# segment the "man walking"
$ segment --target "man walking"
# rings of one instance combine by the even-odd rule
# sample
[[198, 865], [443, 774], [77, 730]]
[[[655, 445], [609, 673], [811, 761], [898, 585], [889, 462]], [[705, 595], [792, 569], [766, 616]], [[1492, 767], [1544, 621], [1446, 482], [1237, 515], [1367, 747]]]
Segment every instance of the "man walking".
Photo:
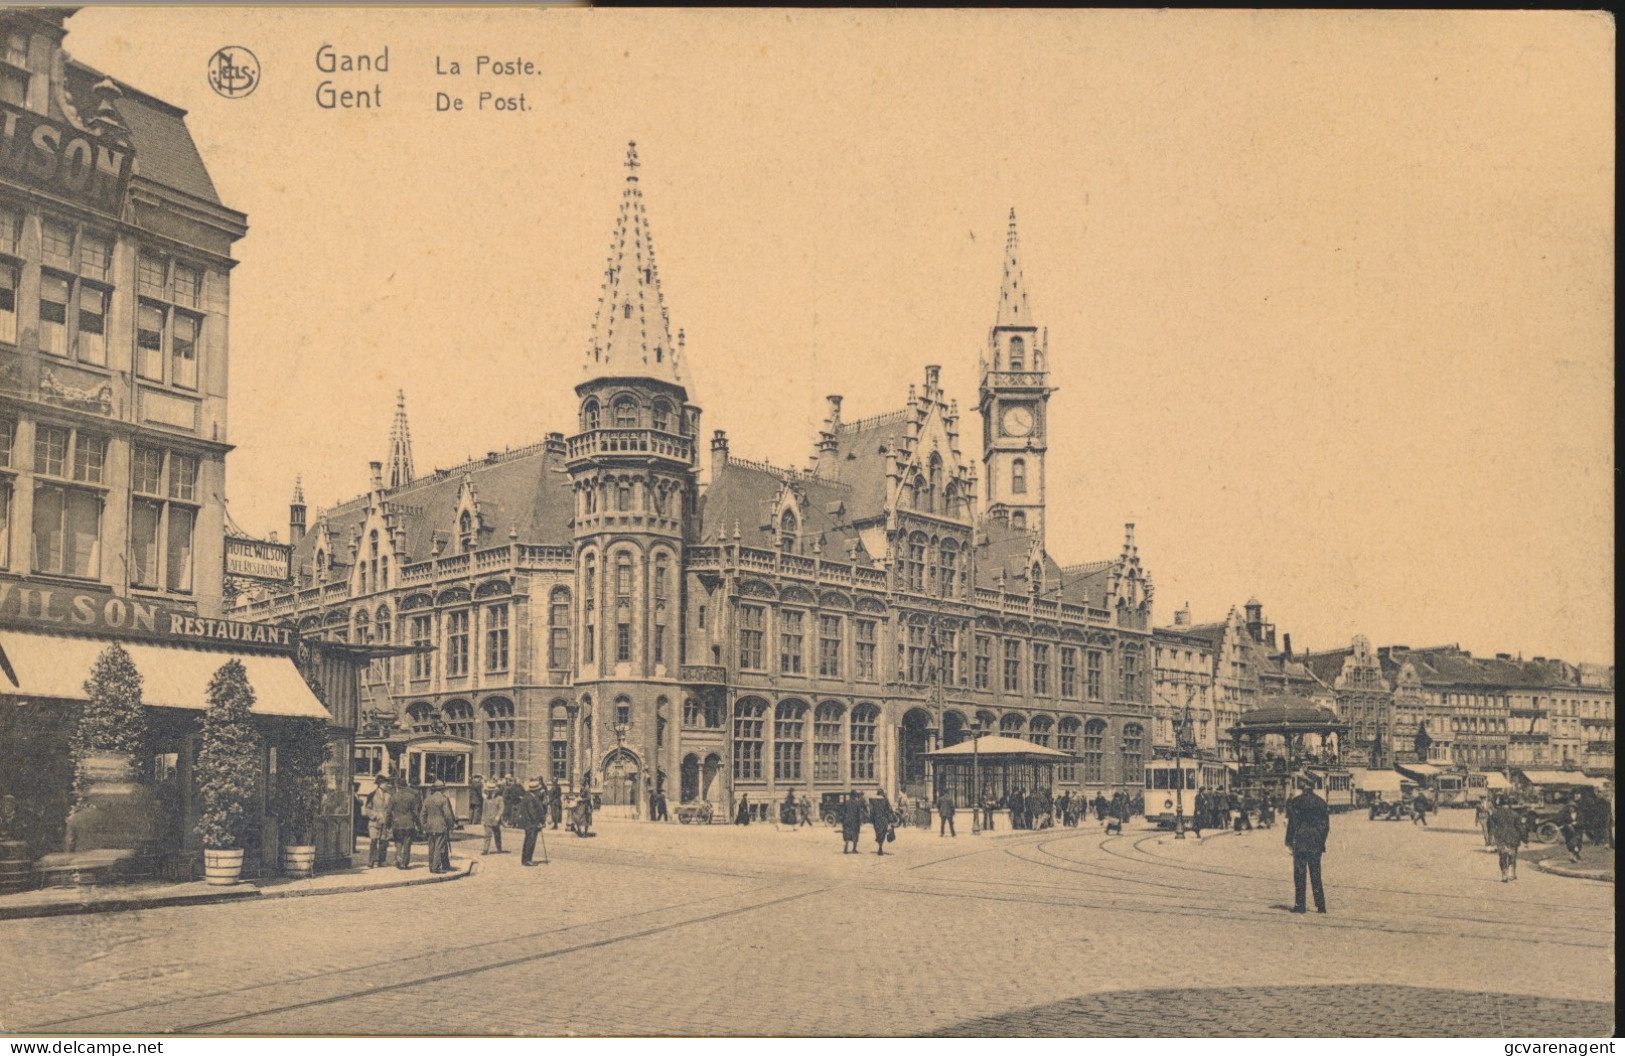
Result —
[[505, 814], [506, 802], [501, 796], [493, 796], [486, 805], [482, 815], [481, 822], [484, 832], [484, 843], [481, 855], [489, 855], [494, 851], [499, 854], [504, 853], [501, 840], [501, 829]]
[[956, 836], [954, 821], [957, 804], [950, 791], [945, 788], [939, 797], [936, 805], [939, 816], [939, 836]]
[[797, 802], [799, 817], [798, 827], [814, 827], [812, 816], [812, 804], [809, 796], [804, 791]]
[[400, 788], [392, 792], [389, 803], [389, 821], [392, 839], [396, 844], [396, 868], [404, 870], [410, 868], [412, 845], [421, 822], [421, 802], [417, 791], [403, 780]]
[[1326, 802], [1316, 795], [1309, 780], [1305, 778], [1301, 784], [1302, 792], [1287, 804], [1286, 845], [1293, 851], [1295, 901], [1292, 913], [1305, 913], [1305, 883], [1307, 879], [1312, 889], [1317, 912], [1324, 914], [1326, 909], [1321, 870], [1321, 859], [1329, 832], [1329, 812]]
[[477, 775], [472, 778], [469, 791], [469, 813], [468, 820], [469, 824], [477, 826], [483, 824], [484, 791], [483, 779]]
[[538, 834], [546, 819], [545, 808], [541, 797], [545, 794], [545, 788], [540, 778], [533, 778], [528, 790], [522, 794], [519, 804], [519, 810], [517, 822], [524, 832], [521, 859], [521, 866], [532, 866], [536, 864], [533, 859]]
[[1497, 849], [1502, 883], [1516, 880], [1516, 866], [1519, 848], [1524, 839], [1522, 820], [1505, 797], [1499, 799], [1490, 813], [1485, 825], [1490, 840]]
[[437, 781], [424, 801], [422, 810], [424, 831], [426, 835], [429, 872], [437, 874], [449, 871], [449, 843], [451, 832], [456, 828], [456, 817], [443, 781]]
[[1426, 814], [1429, 808], [1429, 803], [1422, 789], [1418, 788], [1413, 801], [1413, 825], [1418, 823], [1427, 828]]
[[548, 794], [547, 805], [550, 817], [550, 827], [555, 830], [559, 829], [563, 814], [563, 801], [562, 780], [556, 779]]
[[878, 789], [876, 798], [870, 801], [870, 818], [877, 844], [877, 855], [884, 855], [885, 844], [892, 838], [893, 816], [893, 809], [889, 799], [883, 789]]
[[369, 845], [368, 868], [382, 867], [387, 864], [390, 833], [390, 814], [391, 784], [388, 777], [379, 777], [374, 790], [367, 800], [364, 812], [368, 827]]
[[853, 790], [845, 801], [841, 803], [840, 816], [843, 838], [843, 853], [859, 853], [858, 845], [865, 814], [865, 805], [861, 792]]

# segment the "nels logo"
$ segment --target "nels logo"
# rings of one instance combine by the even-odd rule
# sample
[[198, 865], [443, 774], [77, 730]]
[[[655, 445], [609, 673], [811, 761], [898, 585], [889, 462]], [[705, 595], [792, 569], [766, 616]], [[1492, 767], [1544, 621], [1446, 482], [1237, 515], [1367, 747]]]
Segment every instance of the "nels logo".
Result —
[[217, 93], [226, 98], [242, 98], [252, 93], [259, 84], [261, 73], [258, 59], [249, 49], [239, 46], [226, 46], [215, 52], [210, 58], [208, 70], [209, 83]]

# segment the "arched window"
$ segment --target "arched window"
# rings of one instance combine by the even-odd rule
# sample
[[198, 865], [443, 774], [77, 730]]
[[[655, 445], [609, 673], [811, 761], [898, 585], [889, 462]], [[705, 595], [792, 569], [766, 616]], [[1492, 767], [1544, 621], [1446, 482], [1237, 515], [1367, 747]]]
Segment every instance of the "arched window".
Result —
[[779, 540], [781, 552], [795, 554], [798, 540], [798, 520], [793, 510], [785, 509], [781, 515], [779, 529]]
[[1010, 521], [1012, 529], [1019, 530], [1026, 530], [1027, 524], [1025, 511], [1018, 510], [1012, 512]]
[[596, 514], [598, 506], [598, 483], [589, 481], [584, 488], [584, 512], [588, 515]]
[[1020, 738], [1025, 721], [1024, 716], [1012, 713], [1004, 716], [1000, 721], [1000, 735]]
[[616, 507], [618, 512], [631, 512], [633, 505], [633, 490], [630, 482], [623, 481], [618, 484], [616, 491]]
[[597, 399], [589, 398], [583, 405], [582, 419], [583, 431], [598, 430], [601, 425], [601, 408]]
[[850, 778], [852, 782], [876, 780], [877, 738], [879, 711], [873, 704], [860, 704], [852, 710], [850, 724]]
[[595, 619], [596, 597], [596, 556], [589, 553], [583, 559], [583, 618], [582, 659], [583, 663], [595, 663], [596, 623]]
[[1009, 343], [1009, 361], [1008, 370], [1013, 371], [1022, 371], [1026, 370], [1025, 361], [1025, 350], [1024, 339], [1019, 336], [1011, 336]]
[[615, 399], [612, 406], [613, 410], [614, 423], [617, 428], [636, 428], [639, 424], [638, 406], [635, 400], [629, 396], [622, 396]]
[[315, 572], [317, 580], [321, 581], [325, 579], [328, 565], [326, 552], [322, 550], [318, 550], [315, 555]]
[[939, 557], [939, 576], [941, 591], [944, 597], [953, 597], [957, 589], [957, 571], [958, 549], [956, 541], [950, 538], [942, 540]]
[[354, 641], [360, 644], [368, 644], [371, 640], [370, 616], [364, 609], [355, 613], [355, 622]]
[[1011, 494], [1026, 494], [1028, 489], [1027, 472], [1027, 465], [1025, 459], [1021, 458], [1012, 459], [1011, 470]]
[[819, 705], [814, 716], [814, 743], [813, 778], [815, 782], [839, 782], [841, 778], [841, 765], [844, 709], [836, 702], [828, 701]]
[[459, 515], [459, 531], [461, 548], [464, 552], [472, 549], [474, 541], [474, 530], [472, 514], [466, 510]]
[[[1074, 758], [1077, 751], [1077, 744], [1080, 721], [1074, 718], [1063, 718], [1058, 726], [1056, 749]], [[1077, 770], [1075, 761], [1069, 759], [1058, 766], [1058, 779], [1064, 782], [1075, 782], [1077, 778]]]
[[516, 724], [514, 703], [506, 698], [491, 698], [481, 705], [485, 715], [486, 739], [486, 778], [502, 778], [514, 775]]
[[615, 593], [618, 604], [630, 605], [633, 589], [633, 560], [631, 554], [625, 551], [621, 551], [616, 555], [615, 578]]
[[379, 606], [376, 612], [374, 626], [376, 641], [383, 643], [390, 643], [393, 639], [393, 623], [389, 609], [385, 606]]
[[564, 587], [556, 587], [550, 592], [548, 617], [549, 631], [549, 669], [563, 671], [571, 667], [570, 646], [571, 604], [570, 591]]
[[1124, 726], [1121, 749], [1122, 763], [1122, 782], [1133, 785], [1142, 784], [1144, 779], [1144, 731], [1142, 725], [1130, 723]]
[[945, 485], [944, 494], [943, 512], [949, 516], [955, 516], [959, 513], [960, 499], [957, 483], [950, 481]]
[[1092, 719], [1085, 724], [1083, 734], [1083, 778], [1085, 782], [1098, 784], [1104, 782], [1104, 744], [1106, 725], [1104, 721], [1097, 719]]
[[625, 696], [616, 697], [615, 704], [614, 721], [616, 726], [624, 729], [631, 726], [632, 718], [632, 705], [630, 699]]
[[701, 727], [704, 723], [704, 712], [702, 704], [692, 697], [684, 697], [682, 721], [684, 727]]
[[1033, 743], [1046, 747], [1050, 747], [1053, 728], [1053, 720], [1046, 716], [1039, 715], [1034, 717], [1029, 726], [1028, 739]]
[[925, 573], [928, 538], [923, 532], [916, 532], [909, 538], [907, 565], [906, 563], [908, 588], [915, 592], [922, 592], [925, 588]]
[[778, 703], [775, 713], [774, 744], [774, 780], [781, 782], [799, 782], [803, 780], [803, 769], [806, 705], [799, 701], [790, 700]]
[[763, 759], [765, 747], [765, 723], [766, 703], [756, 699], [747, 698], [738, 702], [735, 707], [734, 718], [734, 731], [733, 775], [735, 780], [755, 781], [763, 778]]
[[458, 700], [447, 703], [443, 712], [448, 735], [474, 740], [474, 708], [468, 701]]
[[658, 399], [654, 401], [652, 410], [653, 416], [653, 428], [660, 431], [670, 431], [672, 412], [671, 404], [664, 399]]
[[925, 509], [929, 512], [935, 512], [937, 508], [937, 500], [942, 490], [943, 463], [940, 455], [933, 453], [930, 458], [928, 468], [927, 485], [925, 495]]
[[413, 733], [432, 733], [435, 711], [433, 705], [427, 702], [416, 702], [408, 707], [407, 714]]

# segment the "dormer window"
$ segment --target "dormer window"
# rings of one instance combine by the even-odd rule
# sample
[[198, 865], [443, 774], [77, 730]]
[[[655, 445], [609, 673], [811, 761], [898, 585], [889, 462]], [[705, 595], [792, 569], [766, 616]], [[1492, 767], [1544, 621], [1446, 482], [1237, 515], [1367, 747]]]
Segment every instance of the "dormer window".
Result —
[[785, 553], [795, 553], [798, 537], [798, 520], [793, 510], [785, 509], [781, 515], [779, 529], [779, 543], [781, 551]]
[[616, 399], [613, 405], [614, 423], [616, 428], [637, 428], [639, 424], [638, 417], [638, 409], [636, 401], [631, 396], [623, 396]]
[[459, 531], [461, 548], [465, 553], [473, 548], [474, 536], [474, 524], [472, 514], [466, 510], [459, 515]]
[[597, 399], [588, 399], [583, 406], [583, 430], [596, 430], [600, 428], [601, 422], [601, 409]]
[[669, 431], [671, 422], [671, 404], [661, 398], [653, 403], [653, 428], [660, 431]]

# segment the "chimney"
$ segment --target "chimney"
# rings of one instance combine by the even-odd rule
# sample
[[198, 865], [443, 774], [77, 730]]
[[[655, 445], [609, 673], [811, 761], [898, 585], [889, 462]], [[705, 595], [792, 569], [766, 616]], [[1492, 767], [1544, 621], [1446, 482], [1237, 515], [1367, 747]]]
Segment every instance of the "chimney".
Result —
[[371, 479], [371, 486], [373, 491], [381, 491], [383, 488], [383, 474], [382, 476], [383, 464], [381, 461], [373, 461], [369, 463]]
[[840, 416], [842, 399], [842, 395], [832, 394], [826, 397], [829, 404], [828, 415], [820, 432], [815, 452], [815, 462], [818, 457], [825, 454], [834, 454], [837, 449], [836, 435], [841, 424]]
[[1286, 657], [1292, 657], [1292, 647], [1290, 633], [1283, 634], [1283, 650]]
[[925, 370], [925, 394], [934, 399], [939, 391], [940, 365], [926, 365]]
[[1190, 606], [1188, 600], [1181, 609], [1177, 610], [1174, 614], [1174, 626], [1179, 627], [1187, 627], [1191, 625], [1192, 617]]
[[566, 444], [563, 432], [551, 432], [545, 435], [544, 444], [546, 453], [562, 456], [566, 454]]
[[726, 463], [729, 458], [729, 447], [725, 430], [714, 430], [711, 445], [712, 458], [714, 462]]

